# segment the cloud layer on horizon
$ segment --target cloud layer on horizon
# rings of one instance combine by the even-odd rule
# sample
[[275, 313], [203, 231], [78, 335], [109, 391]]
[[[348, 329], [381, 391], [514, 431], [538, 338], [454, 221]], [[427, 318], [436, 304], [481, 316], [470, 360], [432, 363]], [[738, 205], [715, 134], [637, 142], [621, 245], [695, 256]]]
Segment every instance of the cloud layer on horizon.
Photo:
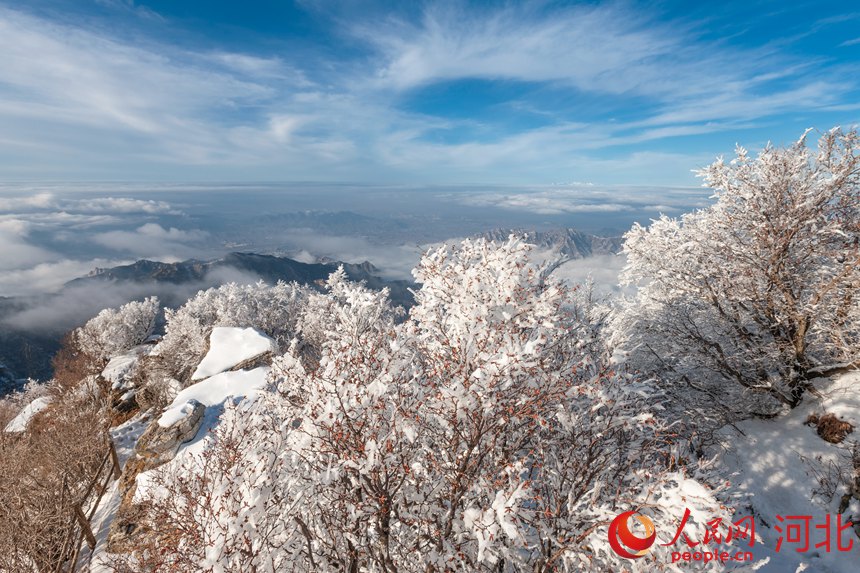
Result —
[[197, 248], [207, 239], [208, 233], [194, 229], [179, 229], [158, 223], [165, 217], [182, 218], [184, 213], [166, 201], [112, 196], [78, 196], [41, 190], [11, 193], [7, 188], [0, 197], [0, 296], [18, 296], [54, 292], [69, 280], [86, 274], [95, 268], [124, 264], [140, 257], [174, 259], [199, 252]]

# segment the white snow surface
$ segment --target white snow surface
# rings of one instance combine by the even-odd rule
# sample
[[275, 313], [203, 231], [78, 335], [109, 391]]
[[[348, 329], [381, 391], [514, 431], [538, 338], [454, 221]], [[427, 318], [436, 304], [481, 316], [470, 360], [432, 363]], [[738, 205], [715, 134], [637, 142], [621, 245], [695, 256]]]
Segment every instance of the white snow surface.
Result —
[[112, 389], [119, 389], [126, 386], [125, 382], [128, 375], [141, 356], [148, 354], [154, 348], [150, 345], [141, 345], [133, 348], [126, 353], [113, 357], [108, 363], [102, 372], [102, 377], [111, 382]]
[[195, 400], [208, 407], [221, 405], [229, 397], [238, 398], [242, 397], [253, 398], [258, 390], [266, 385], [269, 371], [269, 367], [261, 367], [248, 371], [222, 372], [186, 388], [180, 392], [158, 420], [159, 425], [163, 427], [169, 427], [188, 415], [191, 400]]
[[210, 336], [210, 349], [195, 371], [192, 375], [192, 380], [201, 380], [228, 370], [244, 362], [267, 352], [275, 350], [275, 342], [269, 337], [252, 328], [215, 327]]
[[[117, 481], [112, 481], [92, 519], [93, 531], [98, 541], [92, 555], [84, 545], [79, 563], [79, 570], [91, 573], [111, 573], [115, 570], [110, 566], [109, 557], [105, 548], [111, 523], [121, 502]], [[123, 468], [133, 453], [135, 445], [140, 436], [144, 432], [150, 421], [149, 413], [143, 413], [110, 430], [120, 464]]]
[[[255, 399], [257, 391], [267, 384], [270, 367], [261, 367], [248, 371], [224, 372], [183, 390], [158, 421], [161, 426], [168, 427], [186, 415], [188, 411], [189, 402], [192, 398], [207, 406], [201, 426], [193, 439], [180, 445], [173, 459], [161, 468], [178, 468], [185, 457], [201, 453], [205, 448], [205, 439], [218, 426], [223, 409], [223, 405], [229, 398], [238, 401], [250, 401]], [[136, 504], [146, 499], [159, 494], [152, 482], [153, 470], [139, 473], [136, 479], [137, 485], [133, 500]]]
[[5, 427], [5, 431], [12, 433], [23, 432], [27, 427], [32, 417], [47, 407], [51, 401], [51, 397], [47, 396], [43, 396], [35, 399], [22, 409], [17, 416], [10, 421]]
[[[825, 531], [814, 527], [825, 524], [827, 513], [832, 515], [834, 532], [836, 515], [843, 490], [839, 489], [831, 499], [814, 493], [821, 488], [813, 468], [828, 468], [830, 463], [845, 463], [846, 447], [857, 440], [860, 429], [860, 372], [853, 372], [831, 380], [823, 378], [814, 381], [821, 397], [808, 393], [801, 404], [791, 412], [770, 420], [749, 420], [736, 425], [746, 436], [724, 429], [732, 445], [718, 456], [718, 462], [725, 470], [733, 488], [747, 495], [752, 510], [759, 518], [756, 524], [756, 534], [761, 540], [752, 551], [755, 555], [754, 565], [748, 569], [766, 573], [795, 573], [803, 571], [821, 573], [856, 573], [859, 569], [860, 540], [848, 529], [842, 535], [845, 544], [853, 538], [853, 549], [849, 552], [837, 552], [835, 534], [830, 552], [815, 548], [816, 543], [824, 542]], [[772, 527], [779, 525], [778, 516], [811, 516], [809, 550], [805, 552], [796, 552], [797, 545], [784, 542], [779, 553], [775, 550], [780, 534]], [[811, 413], [820, 414], [832, 413], [854, 425], [856, 429], [842, 444], [830, 444], [817, 435], [815, 427], [804, 424]], [[842, 520], [857, 522], [860, 515], [860, 504], [854, 499]], [[737, 507], [736, 517], [750, 516], [750, 507]], [[785, 520], [781, 526], [785, 532], [788, 525], [802, 522]]]

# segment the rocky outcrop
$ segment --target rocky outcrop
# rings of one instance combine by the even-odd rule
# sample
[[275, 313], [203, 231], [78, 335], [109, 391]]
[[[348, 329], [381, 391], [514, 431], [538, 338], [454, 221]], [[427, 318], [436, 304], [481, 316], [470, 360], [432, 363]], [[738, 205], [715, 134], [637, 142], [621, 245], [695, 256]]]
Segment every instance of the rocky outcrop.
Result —
[[153, 468], [172, 459], [180, 445], [194, 438], [202, 422], [206, 407], [196, 400], [190, 400], [182, 412], [186, 415], [168, 427], [163, 427], [159, 424], [157, 419], [151, 424], [140, 438], [135, 448], [136, 455], [147, 461]]
[[134, 503], [134, 497], [137, 487], [137, 477], [142, 473], [156, 468], [173, 459], [179, 447], [195, 437], [202, 423], [206, 407], [199, 402], [191, 400], [183, 411], [184, 416], [168, 427], [164, 427], [159, 424], [159, 417], [155, 417], [136, 443], [134, 456], [127, 461], [118, 485], [121, 501], [110, 528], [107, 543], [108, 551], [114, 553], [125, 553], [137, 546], [141, 535], [146, 535], [147, 528], [141, 521], [142, 511], [140, 506]]

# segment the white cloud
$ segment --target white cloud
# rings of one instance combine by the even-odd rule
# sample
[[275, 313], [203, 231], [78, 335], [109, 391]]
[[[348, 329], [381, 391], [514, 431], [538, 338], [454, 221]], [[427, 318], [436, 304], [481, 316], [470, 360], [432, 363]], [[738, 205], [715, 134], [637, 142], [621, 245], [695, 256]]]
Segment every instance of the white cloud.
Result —
[[[0, 9], [0, 47], [5, 55], [0, 61], [0, 78], [18, 91], [16, 102], [41, 104], [68, 115], [68, 122], [111, 128], [123, 126], [131, 131], [150, 134], [180, 127], [187, 121], [182, 116], [194, 115], [201, 105], [224, 105], [268, 96], [272, 92], [267, 87], [237, 79], [213, 70], [196, 69], [186, 63], [161, 54], [128, 45], [102, 35], [34, 18], [15, 11]], [[15, 92], [6, 91], [7, 97]]]
[[509, 194], [498, 194], [488, 193], [470, 196], [463, 199], [463, 203], [475, 206], [498, 207], [515, 211], [523, 211], [548, 215], [557, 215], [567, 213], [597, 213], [614, 212], [630, 210], [632, 206], [619, 203], [603, 202], [597, 203], [589, 202], [582, 197], [574, 194], [557, 191]]
[[682, 78], [669, 83], [656, 81], [663, 69], [653, 60], [680, 52], [684, 30], [667, 33], [668, 26], [655, 24], [616, 7], [576, 7], [541, 16], [535, 6], [511, 6], [491, 12], [443, 4], [428, 7], [419, 26], [402, 23], [381, 30], [377, 27], [356, 26], [356, 33], [379, 48], [386, 58], [378, 73], [380, 80], [401, 89], [424, 85], [435, 81], [466, 78], [511, 79], [536, 82], [547, 81], [562, 81], [590, 91], [621, 93], [633, 90], [664, 93], [683, 84]]
[[200, 230], [182, 230], [172, 227], [166, 228], [156, 223], [147, 223], [132, 231], [115, 230], [96, 234], [91, 237], [91, 241], [98, 244], [116, 251], [132, 253], [142, 257], [156, 258], [162, 260], [175, 260], [196, 253], [201, 242], [206, 240], [208, 233]]
[[[337, 48], [306, 58], [304, 52], [249, 53], [155, 40], [135, 41], [92, 25], [43, 18], [0, 7], [0, 119], [0, 168], [11, 178], [72, 178], [316, 180], [458, 182], [546, 181], [561, 178], [622, 182], [650, 178], [661, 183], [686, 183], [688, 170], [699, 165], [702, 153], [677, 152], [672, 167], [644, 165], [640, 154], [618, 151], [615, 171], [602, 170], [608, 160], [598, 150], [757, 126], [761, 118], [798, 110], [836, 110], [856, 86], [852, 76], [767, 46], [751, 49], [702, 40], [704, 23], [654, 21], [644, 8], [616, 3], [562, 7], [541, 3], [475, 8], [445, 2], [429, 5], [418, 23], [367, 17], [336, 21], [372, 52], [356, 58], [331, 57]], [[549, 119], [549, 126], [491, 129], [492, 136], [441, 143], [431, 135], [442, 129], [475, 128], [474, 122], [406, 111], [402, 98], [412, 90], [444, 81], [475, 78], [547, 85], [589, 97], [606, 95], [643, 105], [634, 119], [614, 120], [599, 110], [594, 119], [585, 111], [572, 121], [537, 99], [509, 104]], [[113, 8], [147, 15], [145, 7], [130, 0], [100, 0]]]
[[686, 210], [708, 204], [711, 191], [703, 188], [659, 188], [636, 186], [609, 186], [590, 184], [572, 184], [501, 191], [491, 191], [442, 194], [440, 198], [472, 206], [501, 208], [506, 210], [547, 215], [559, 215], [569, 213], [612, 213], [628, 211], [651, 211], [666, 212]]
[[54, 260], [58, 257], [55, 254], [43, 248], [33, 245], [27, 240], [31, 227], [30, 223], [23, 220], [11, 218], [0, 220], [0, 262], [0, 271], [6, 272], [10, 270]]
[[226, 52], [216, 52], [209, 55], [208, 58], [230, 70], [249, 77], [265, 80], [269, 79], [288, 80], [291, 85], [309, 88], [315, 85], [299, 70], [286, 64], [280, 57], [261, 57], [247, 54]]
[[92, 259], [90, 260], [68, 260], [40, 263], [30, 267], [4, 270], [0, 275], [0, 292], [4, 296], [19, 296], [32, 295], [36, 293], [48, 293], [57, 291], [67, 282], [75, 278], [85, 275], [97, 267], [110, 267], [128, 263], [130, 261], [101, 259]]
[[411, 271], [420, 259], [426, 247], [415, 244], [375, 244], [361, 237], [325, 235], [309, 230], [294, 229], [280, 236], [279, 240], [284, 246], [283, 250], [288, 251], [287, 256], [303, 262], [315, 262], [323, 257], [349, 263], [361, 263], [369, 260], [379, 270], [379, 274], [385, 278], [411, 280]]
[[[826, 79], [810, 61], [799, 64], [767, 47], [742, 50], [718, 43], [701, 41], [697, 24], [678, 21], [655, 21], [643, 11], [618, 3], [578, 6], [549, 10], [541, 4], [507, 5], [497, 10], [475, 9], [456, 4], [429, 4], [420, 23], [393, 22], [383, 27], [360, 23], [354, 25], [354, 33], [377, 47], [380, 57], [375, 81], [402, 90], [419, 87], [441, 81], [478, 78], [561, 84], [590, 93], [647, 96], [670, 111], [677, 102], [700, 102], [698, 114], [688, 120], [698, 122], [711, 119], [755, 117], [774, 114], [794, 100], [794, 107], [809, 105], [814, 94], [832, 102], [851, 89], [843, 82]], [[750, 111], [751, 96], [756, 89], [774, 80], [803, 79], [794, 86], [774, 87], [773, 95]], [[820, 79], [804, 90], [809, 77]]]
[[146, 6], [140, 4], [132, 0], [96, 0], [97, 3], [107, 7], [132, 13], [142, 18], [159, 22], [164, 22], [166, 19], [157, 12]]
[[168, 214], [178, 214], [181, 212], [174, 209], [169, 203], [162, 201], [133, 199], [129, 198], [106, 197], [102, 198], [75, 200], [68, 201], [70, 210], [92, 213], [104, 212], [111, 213], [125, 213]]
[[166, 201], [136, 199], [125, 197], [115, 197], [111, 196], [91, 198], [76, 198], [68, 192], [62, 196], [49, 192], [38, 192], [34, 194], [22, 195], [16, 194], [0, 195], [0, 214], [27, 213], [44, 213], [51, 210], [56, 214], [82, 213], [93, 214], [103, 213], [116, 214], [132, 214], [136, 213], [153, 215], [158, 214], [182, 214]]
[[595, 256], [572, 260], [564, 263], [555, 270], [554, 274], [560, 278], [572, 284], [584, 284], [589, 278], [593, 281], [595, 290], [598, 294], [605, 295], [631, 292], [631, 290], [622, 288], [619, 283], [619, 274], [626, 264], [626, 257], [622, 255], [595, 255]]
[[[256, 60], [237, 55], [223, 54], [215, 59], [175, 49], [136, 47], [103, 33], [56, 23], [0, 7], [0, 83], [5, 84], [0, 114], [23, 146], [32, 145], [37, 149], [53, 141], [67, 149], [76, 147], [73, 142], [87, 141], [86, 149], [77, 151], [92, 152], [115, 144], [112, 154], [133, 153], [141, 159], [158, 154], [158, 161], [175, 162], [204, 155], [211, 162], [229, 130], [211, 119], [211, 114], [263, 102], [278, 94], [273, 86], [237, 76], [230, 70], [243, 62], [246, 68]], [[29, 132], [24, 130], [24, 118], [30, 124]]]
[[8, 272], [9, 270], [53, 260], [57, 258], [56, 254], [46, 249], [31, 244], [26, 240], [32, 226], [27, 222], [17, 219], [5, 219], [0, 221], [0, 263], [0, 271]]
[[279, 142], [286, 142], [290, 140], [292, 135], [302, 123], [302, 118], [294, 116], [284, 115], [275, 115], [270, 118], [269, 123], [269, 130], [273, 138]]
[[34, 195], [16, 196], [4, 197], [0, 195], [0, 212], [9, 212], [18, 210], [35, 208], [42, 209], [55, 207], [55, 196], [51, 193], [38, 193]]
[[0, 221], [13, 219], [24, 220], [33, 228], [57, 230], [64, 229], [83, 229], [98, 226], [116, 224], [123, 220], [115, 215], [96, 214], [70, 213], [66, 211], [40, 211], [38, 212], [24, 212], [12, 214], [0, 214]]

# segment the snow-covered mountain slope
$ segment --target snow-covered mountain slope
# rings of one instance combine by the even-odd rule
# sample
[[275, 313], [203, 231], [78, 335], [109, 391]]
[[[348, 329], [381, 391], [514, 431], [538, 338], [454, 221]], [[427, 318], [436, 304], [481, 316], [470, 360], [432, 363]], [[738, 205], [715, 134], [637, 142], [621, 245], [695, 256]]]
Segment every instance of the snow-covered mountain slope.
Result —
[[[832, 414], [856, 428], [860, 427], [860, 372], [851, 372], [832, 379], [823, 378], [813, 381], [818, 394], [807, 394], [799, 406], [785, 415], [766, 420], [748, 420], [722, 430], [729, 448], [717, 452], [717, 465], [731, 484], [731, 488], [744, 496], [749, 506], [735, 508], [738, 515], [756, 515], [758, 523], [757, 533], [762, 541], [754, 549], [757, 572], [782, 573], [806, 571], [820, 573], [852, 573], [857, 571], [860, 542], [850, 529], [842, 533], [843, 541], [854, 545], [852, 552], [838, 551], [833, 528], [824, 528], [829, 514], [833, 527], [841, 509], [843, 522], [860, 523], [860, 489], [855, 489], [855, 497], [846, 494], [848, 489], [860, 486], [860, 461], [857, 430], [839, 444], [829, 443], [820, 436], [809, 417]], [[809, 550], [800, 552], [801, 545], [784, 542], [778, 553], [776, 549], [781, 533], [775, 528], [781, 525], [786, 532], [790, 524], [803, 525], [803, 520], [779, 521], [788, 516], [809, 516]], [[830, 551], [822, 544], [829, 534], [831, 538]]]
[[[85, 563], [92, 573], [107, 573], [111, 570], [107, 550], [110, 536], [117, 533], [111, 528], [118, 511], [128, 510], [131, 502], [138, 501], [147, 494], [154, 471], [161, 471], [180, 464], [189, 456], [201, 451], [204, 439], [217, 427], [225, 402], [229, 400], [236, 402], [253, 400], [256, 391], [266, 385], [269, 369], [265, 366], [228, 371], [264, 354], [270, 359], [274, 347], [271, 339], [251, 328], [244, 329], [220, 327], [214, 329], [210, 337], [210, 349], [201, 361], [197, 371], [208, 375], [179, 392], [173, 401], [162, 411], [141, 413], [111, 431], [121, 463], [126, 467], [123, 480], [115, 483], [108, 492], [94, 520], [98, 541], [96, 549]], [[111, 360], [103, 375], [116, 375], [118, 367], [138, 359], [143, 354], [138, 350]], [[155, 461], [146, 466], [141, 466], [139, 460], [148, 456]], [[115, 383], [124, 384], [123, 376], [115, 376]], [[151, 455], [154, 448], [159, 448], [157, 456]], [[175, 428], [183, 428], [179, 435]]]

